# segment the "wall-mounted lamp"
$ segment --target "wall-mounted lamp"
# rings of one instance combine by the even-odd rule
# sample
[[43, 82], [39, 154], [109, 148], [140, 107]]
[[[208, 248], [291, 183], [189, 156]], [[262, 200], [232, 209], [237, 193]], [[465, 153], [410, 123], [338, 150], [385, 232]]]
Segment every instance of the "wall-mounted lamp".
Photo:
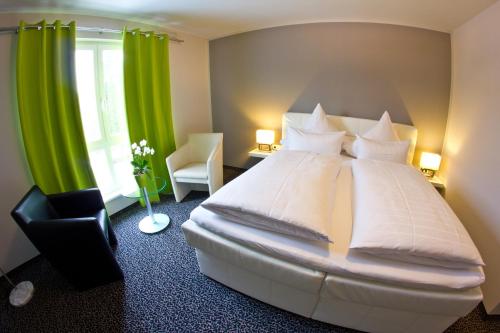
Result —
[[432, 177], [436, 174], [434, 173], [439, 170], [440, 165], [441, 161], [441, 157], [439, 154], [424, 152], [422, 152], [420, 160], [420, 167], [422, 172], [428, 177]]
[[274, 142], [275, 138], [275, 134], [273, 130], [266, 130], [260, 129], [256, 131], [256, 141], [258, 145], [258, 149], [262, 151], [271, 151], [271, 146]]

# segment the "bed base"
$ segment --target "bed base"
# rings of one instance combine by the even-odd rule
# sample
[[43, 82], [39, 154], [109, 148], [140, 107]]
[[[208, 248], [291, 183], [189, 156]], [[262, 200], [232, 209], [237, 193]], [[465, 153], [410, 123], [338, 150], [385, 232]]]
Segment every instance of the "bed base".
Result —
[[412, 289], [353, 278], [336, 276], [294, 264], [283, 260], [268, 256], [214, 234], [189, 221], [182, 226], [188, 243], [195, 248], [200, 271], [207, 276], [229, 287], [254, 298], [277, 307], [303, 316], [332, 324], [364, 331], [378, 333], [403, 332], [407, 333], [418, 332], [441, 332], [475, 308], [482, 298], [480, 289], [476, 288], [460, 291], [436, 291]]
[[[287, 285], [259, 275], [240, 267], [219, 259], [196, 248], [196, 253], [200, 270], [205, 275], [231, 288], [261, 301], [291, 312], [307, 317], [312, 317], [313, 310], [319, 299], [318, 292], [303, 290], [296, 287]], [[312, 285], [304, 285], [306, 287]]]

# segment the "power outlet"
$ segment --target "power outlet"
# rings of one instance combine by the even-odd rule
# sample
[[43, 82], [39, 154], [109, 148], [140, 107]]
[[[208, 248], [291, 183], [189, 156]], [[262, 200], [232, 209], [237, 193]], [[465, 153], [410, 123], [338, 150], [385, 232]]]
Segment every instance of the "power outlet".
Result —
[[272, 150], [275, 151], [277, 151], [281, 149], [281, 145], [279, 144], [273, 144], [272, 146]]

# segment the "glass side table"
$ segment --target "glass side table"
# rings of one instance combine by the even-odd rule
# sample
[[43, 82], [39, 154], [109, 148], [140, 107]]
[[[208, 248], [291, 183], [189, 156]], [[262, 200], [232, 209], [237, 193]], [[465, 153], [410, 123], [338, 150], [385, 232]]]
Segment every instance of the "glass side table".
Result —
[[149, 198], [149, 196], [157, 194], [165, 189], [167, 183], [165, 179], [160, 177], [155, 177], [157, 187], [155, 191], [147, 190], [145, 187], [141, 188], [135, 183], [132, 183], [123, 190], [122, 195], [128, 198], [137, 199], [143, 199], [145, 203], [147, 210], [148, 215], [142, 219], [139, 223], [139, 228], [142, 232], [150, 234], [159, 232], [167, 227], [170, 223], [170, 219], [168, 215], [159, 213], [155, 214], [153, 212]]

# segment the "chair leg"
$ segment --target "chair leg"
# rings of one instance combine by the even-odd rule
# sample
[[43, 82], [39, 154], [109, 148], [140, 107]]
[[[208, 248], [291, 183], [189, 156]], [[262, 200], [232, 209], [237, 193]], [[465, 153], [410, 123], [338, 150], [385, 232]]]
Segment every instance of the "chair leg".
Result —
[[191, 188], [190, 184], [186, 183], [180, 183], [176, 182], [172, 184], [173, 186], [174, 195], [176, 200], [176, 202], [180, 202], [188, 195], [191, 190]]

